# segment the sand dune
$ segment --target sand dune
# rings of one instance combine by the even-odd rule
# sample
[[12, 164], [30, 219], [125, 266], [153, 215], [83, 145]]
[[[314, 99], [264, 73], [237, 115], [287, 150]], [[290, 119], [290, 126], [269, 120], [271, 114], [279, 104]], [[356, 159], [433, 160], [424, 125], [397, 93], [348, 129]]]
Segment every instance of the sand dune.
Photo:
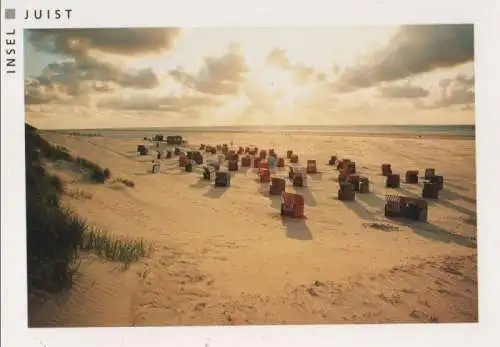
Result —
[[[99, 185], [85, 183], [67, 168], [52, 166], [69, 185], [69, 189], [87, 192], [92, 197], [85, 199], [67, 195], [64, 201], [94, 225], [118, 235], [141, 237], [155, 244], [152, 255], [123, 270], [118, 265], [84, 257], [72, 290], [56, 297], [49, 297], [31, 306], [30, 326], [114, 326], [155, 325], [379, 322], [476, 322], [478, 317], [476, 260], [475, 141], [468, 139], [423, 139], [391, 137], [249, 134], [183, 134], [192, 143], [214, 144], [234, 141], [235, 145], [254, 144], [263, 148], [273, 147], [280, 153], [292, 148], [302, 160], [316, 159], [321, 173], [310, 176], [307, 188], [286, 187], [290, 191], [296, 190], [305, 196], [307, 220], [282, 220], [279, 215], [279, 198], [268, 197], [268, 186], [258, 183], [254, 170], [242, 169], [235, 174], [228, 189], [214, 189], [212, 184], [200, 180], [201, 172], [185, 173], [178, 169], [176, 159], [163, 159], [160, 174], [150, 174], [152, 156], [138, 157], [135, 152], [140, 140], [67, 136], [49, 132], [44, 135], [50, 141], [65, 146], [78, 155], [110, 168], [113, 176], [132, 180], [136, 184], [134, 189], [110, 183]], [[441, 200], [429, 203], [429, 223], [420, 223], [389, 220], [383, 216], [384, 194], [388, 192], [420, 197], [422, 187], [403, 184], [401, 189], [387, 189], [379, 172], [382, 162], [392, 163], [393, 169], [403, 175], [406, 170], [433, 167], [446, 178]], [[325, 163], [334, 154], [356, 160], [358, 170], [374, 182], [374, 193], [359, 195], [354, 203], [337, 201], [337, 172]], [[276, 174], [286, 176], [286, 170]]]

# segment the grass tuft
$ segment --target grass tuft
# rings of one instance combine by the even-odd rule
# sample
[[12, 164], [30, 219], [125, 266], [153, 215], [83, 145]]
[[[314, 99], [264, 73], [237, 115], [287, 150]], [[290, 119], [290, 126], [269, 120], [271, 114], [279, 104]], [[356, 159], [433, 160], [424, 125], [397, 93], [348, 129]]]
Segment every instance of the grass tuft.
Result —
[[129, 264], [147, 256], [151, 252], [151, 247], [146, 244], [143, 239], [134, 239], [116, 236], [91, 226], [84, 234], [82, 242], [82, 250], [91, 252], [103, 259], [113, 261], [121, 262], [125, 264]]

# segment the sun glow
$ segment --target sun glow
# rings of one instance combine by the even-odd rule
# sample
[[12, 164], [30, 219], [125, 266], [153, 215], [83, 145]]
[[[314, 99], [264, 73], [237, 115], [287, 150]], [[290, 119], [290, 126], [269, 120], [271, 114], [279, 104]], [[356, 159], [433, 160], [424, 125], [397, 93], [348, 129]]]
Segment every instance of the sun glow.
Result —
[[292, 72], [277, 68], [270, 68], [268, 67], [253, 71], [248, 74], [249, 81], [255, 85], [270, 104], [272, 104], [277, 107], [292, 108], [297, 102], [302, 101], [308, 97], [312, 88], [310, 84], [299, 84], [295, 81]]

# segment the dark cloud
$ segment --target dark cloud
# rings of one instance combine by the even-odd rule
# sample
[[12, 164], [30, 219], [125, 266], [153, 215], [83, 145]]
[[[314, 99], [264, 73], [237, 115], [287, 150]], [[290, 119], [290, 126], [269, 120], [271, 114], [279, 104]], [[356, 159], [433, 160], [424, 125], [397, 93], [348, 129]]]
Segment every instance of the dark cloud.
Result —
[[[50, 63], [42, 72], [40, 76], [34, 77], [38, 84], [49, 87], [52, 86], [58, 86], [64, 92], [70, 96], [81, 96], [93, 92], [109, 92], [115, 89], [113, 86], [118, 86], [126, 88], [141, 89], [151, 89], [156, 88], [159, 84], [159, 80], [155, 72], [148, 68], [135, 70], [133, 69], [125, 70], [121, 67], [107, 62], [100, 61], [89, 56], [76, 57], [74, 61], [68, 61], [57, 63]], [[29, 103], [34, 101], [41, 102], [41, 99], [37, 97], [32, 98], [28, 97], [25, 102]]]
[[429, 91], [426, 89], [419, 86], [413, 85], [408, 83], [401, 85], [390, 85], [382, 86], [378, 88], [378, 92], [379, 96], [386, 98], [399, 99], [410, 99], [423, 98], [429, 95]]
[[414, 25], [402, 26], [398, 32], [392, 37], [387, 46], [376, 52], [365, 62], [357, 66], [347, 68], [340, 72], [338, 81], [334, 86], [339, 91], [347, 91], [374, 86], [380, 82], [386, 82], [398, 80], [414, 75], [427, 72], [437, 68], [448, 67], [474, 60], [474, 28], [472, 24], [440, 24], [438, 25]]
[[28, 32], [28, 39], [35, 48], [42, 51], [58, 54], [74, 56], [79, 56], [86, 55], [89, 50], [95, 50], [103, 52], [127, 55], [135, 55], [151, 53], [156, 53], [170, 50], [174, 45], [176, 39], [182, 30], [178, 28], [93, 28], [91, 29], [30, 29]]
[[56, 85], [46, 85], [42, 84], [37, 80], [30, 79], [25, 81], [25, 104], [46, 104], [55, 102], [64, 101], [66, 94]]
[[244, 74], [249, 70], [244, 57], [239, 50], [238, 46], [233, 44], [230, 47], [228, 52], [219, 57], [208, 57], [204, 59], [204, 65], [196, 75], [192, 75], [186, 72], [180, 67], [174, 70], [170, 71], [170, 76], [179, 83], [202, 93], [218, 95], [237, 94], [240, 89], [240, 84], [245, 81]]

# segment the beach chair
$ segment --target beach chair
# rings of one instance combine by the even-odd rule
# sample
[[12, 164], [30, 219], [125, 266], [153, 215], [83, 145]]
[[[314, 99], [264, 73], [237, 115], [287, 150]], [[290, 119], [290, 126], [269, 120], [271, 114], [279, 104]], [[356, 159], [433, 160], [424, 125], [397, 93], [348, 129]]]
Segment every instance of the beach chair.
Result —
[[241, 166], [244, 167], [250, 167], [251, 165], [251, 158], [249, 156], [245, 156], [241, 158]]
[[239, 157], [237, 153], [235, 152], [237, 151], [231, 150], [225, 155], [225, 159], [228, 160], [234, 160], [239, 161]]
[[208, 160], [210, 161], [207, 161], [207, 165], [213, 167], [216, 172], [220, 171], [220, 164], [217, 162], [212, 160]]
[[399, 188], [400, 186], [400, 175], [398, 174], [389, 174], [386, 178], [386, 187], [389, 188]]
[[230, 185], [230, 183], [231, 177], [229, 172], [216, 172], [215, 181], [214, 185], [216, 186], [214, 187], [229, 187]]
[[381, 167], [381, 172], [383, 176], [387, 176], [393, 173], [392, 172], [391, 164], [382, 164]]
[[184, 168], [186, 165], [188, 161], [188, 158], [186, 156], [182, 155], [180, 155], [178, 160], [179, 166], [179, 167]]
[[290, 162], [296, 164], [298, 163], [299, 159], [298, 155], [294, 154], [290, 157]]
[[331, 156], [329, 160], [328, 165], [334, 166], [336, 164], [337, 160], [337, 156]]
[[356, 175], [350, 175], [347, 180], [352, 186], [354, 191], [357, 192], [361, 191], [360, 190], [360, 176]]
[[406, 171], [405, 178], [405, 183], [410, 184], [418, 184], [419, 179], [418, 174], [419, 176], [419, 171], [417, 170], [408, 170], [410, 171]]
[[347, 163], [347, 169], [350, 174], [355, 174], [356, 172], [356, 163], [353, 161], [351, 161]]
[[402, 216], [402, 197], [398, 195], [385, 195], [385, 200], [384, 215], [387, 217], [398, 217]]
[[259, 157], [253, 157], [252, 167], [255, 168], [259, 169], [260, 165], [260, 161], [261, 162]]
[[283, 192], [281, 202], [281, 217], [301, 218], [305, 217], [304, 216], [304, 198], [302, 195], [293, 193]]
[[437, 183], [425, 182], [423, 188], [422, 192], [422, 196], [423, 198], [432, 199], [438, 199], [440, 190], [439, 186]]
[[148, 153], [148, 148], [144, 145], [138, 145], [137, 148], [137, 154], [141, 156], [147, 155]]
[[216, 172], [214, 167], [210, 165], [205, 165], [203, 168], [203, 178], [204, 180], [208, 180], [210, 181], [215, 180]]
[[343, 159], [339, 161], [337, 165], [337, 170], [344, 170], [347, 165], [348, 170], [349, 169], [349, 165], [351, 162], [351, 160], [349, 159]]
[[365, 194], [370, 193], [370, 183], [368, 178], [366, 177], [360, 177], [359, 182], [359, 193]]
[[152, 173], [159, 173], [160, 171], [160, 161], [158, 160], [153, 160], [152, 163], [153, 163], [152, 168]]
[[426, 222], [428, 213], [428, 204], [426, 200], [415, 198], [405, 197], [402, 198], [403, 206], [403, 217], [412, 220]]
[[258, 164], [259, 174], [261, 170], [266, 169], [264, 170], [269, 170], [269, 166], [267, 161], [260, 161], [260, 157], [259, 160], [259, 166]]
[[261, 168], [259, 172], [259, 178], [261, 183], [269, 183], [271, 179], [270, 174], [270, 172], [268, 168]]
[[280, 168], [284, 168], [285, 166], [285, 161], [283, 157], [279, 157], [277, 161], [277, 167]]
[[307, 167], [306, 165], [307, 173], [310, 174], [315, 174], [317, 173], [317, 169], [316, 160], [307, 160]]
[[192, 159], [194, 160], [195, 164], [199, 165], [203, 164], [204, 159], [202, 153], [198, 151], [194, 151], [192, 155]]
[[338, 200], [345, 201], [351, 201], [355, 200], [355, 191], [353, 185], [349, 182], [340, 182], [339, 185], [338, 196]]
[[272, 170], [276, 168], [276, 162], [277, 162], [276, 158], [272, 156], [268, 156], [267, 161], [268, 166], [270, 170]]
[[287, 150], [286, 154], [286, 158], [288, 159], [292, 159], [291, 158], [293, 155], [293, 151], [291, 150]]
[[285, 191], [286, 183], [285, 179], [281, 178], [273, 177], [271, 180], [270, 191], [269, 189], [270, 195], [279, 195], [283, 193]]
[[297, 169], [297, 167], [294, 171], [294, 173], [292, 179], [292, 183], [294, 187], [307, 187], [307, 176], [305, 171], [301, 169]]
[[237, 171], [239, 170], [238, 161], [234, 159], [230, 159], [228, 162], [228, 171]]
[[435, 175], [430, 178], [430, 182], [438, 185], [438, 189], [441, 190], [443, 189], [444, 185], [444, 177], [441, 175]]
[[435, 169], [433, 168], [426, 168], [424, 174], [424, 179], [426, 180], [430, 180], [434, 175], [435, 177]]

